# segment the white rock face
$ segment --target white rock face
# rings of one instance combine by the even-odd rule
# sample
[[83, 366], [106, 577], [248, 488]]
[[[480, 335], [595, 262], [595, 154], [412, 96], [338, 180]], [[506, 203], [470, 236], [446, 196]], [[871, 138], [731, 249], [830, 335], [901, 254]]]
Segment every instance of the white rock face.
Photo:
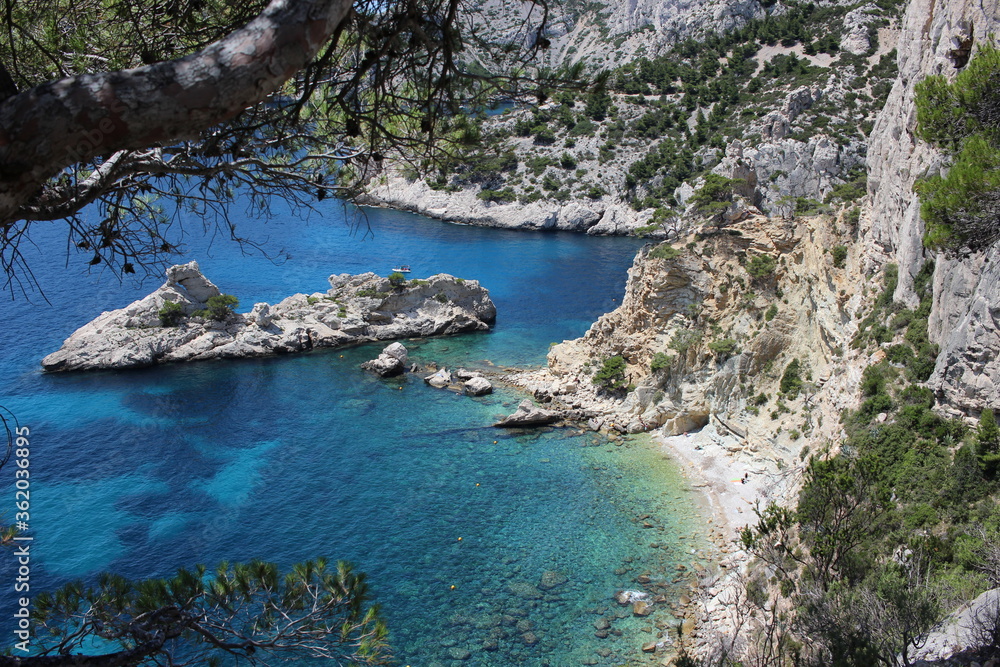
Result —
[[840, 50], [857, 55], [865, 53], [871, 48], [871, 41], [869, 37], [869, 24], [878, 17], [872, 5], [864, 5], [847, 13], [844, 18], [844, 28], [840, 44]]
[[[119, 310], [104, 313], [72, 334], [58, 350], [41, 360], [45, 371], [80, 370], [135, 367], [177, 361], [260, 356], [408, 337], [452, 334], [465, 331], [487, 330], [497, 314], [488, 292], [475, 280], [461, 281], [444, 273], [433, 276], [419, 284], [394, 289], [386, 278], [370, 273], [354, 276], [347, 274], [330, 276], [331, 289], [324, 294], [294, 295], [275, 305], [257, 304], [248, 315], [234, 314], [224, 323], [198, 318], [184, 319], [177, 327], [161, 327], [158, 312], [166, 300], [181, 304], [186, 315], [204, 306], [192, 297], [207, 298], [219, 292], [198, 270], [196, 263], [169, 268], [167, 282], [151, 294]], [[400, 363], [398, 347], [388, 356]]]
[[203, 303], [210, 298], [221, 294], [220, 290], [210, 281], [201, 274], [199, 266], [195, 260], [183, 265], [175, 265], [167, 269], [166, 273], [168, 284], [177, 284], [184, 288], [190, 297], [196, 302]]
[[552, 230], [586, 232], [597, 224], [605, 214], [603, 206], [571, 201], [564, 204], [540, 201], [525, 205], [516, 203], [503, 204], [485, 201], [478, 198], [474, 189], [451, 192], [434, 190], [421, 180], [410, 181], [399, 176], [387, 178], [385, 183], [371, 187], [363, 198], [363, 202], [411, 211], [437, 219], [480, 226], [528, 230]]
[[473, 396], [480, 396], [492, 393], [493, 387], [491, 383], [485, 378], [481, 377], [474, 377], [465, 381], [463, 387], [466, 394]]
[[[899, 75], [871, 133], [869, 153], [869, 205], [862, 213], [860, 233], [864, 249], [863, 268], [872, 274], [883, 264], [894, 261], [900, 268], [895, 299], [911, 307], [918, 305], [912, 280], [930, 254], [923, 246], [924, 225], [920, 217], [920, 202], [912, 187], [921, 175], [936, 173], [945, 162], [942, 155], [913, 135], [916, 124], [915, 85], [928, 75], [943, 74], [952, 78], [957, 72], [950, 52], [971, 37], [974, 46], [991, 42], [991, 33], [996, 33], [1000, 4], [995, 0], [980, 3], [969, 0], [942, 3], [931, 0], [911, 0], [905, 15], [898, 44]], [[942, 348], [930, 383], [939, 400], [957, 409], [974, 413], [987, 406], [1000, 409], [1000, 366], [996, 361], [1000, 351], [995, 314], [1000, 271], [996, 248], [961, 259], [935, 258], [934, 305], [929, 322], [930, 339]]]
[[[843, 146], [824, 134], [813, 135], [806, 142], [787, 138], [792, 125], [800, 114], [822, 98], [823, 90], [803, 87], [789, 93], [781, 109], [765, 115], [752, 129], [761, 134], [761, 142], [754, 144], [735, 139], [727, 146], [726, 155], [711, 171], [728, 178], [740, 179], [746, 182], [740, 193], [761, 210], [783, 215], [792, 213], [792, 204], [782, 203], [794, 197], [807, 197], [821, 200], [838, 184], [842, 183], [844, 175], [852, 168], [864, 163], [863, 148], [853, 143]], [[694, 190], [684, 183], [675, 194], [679, 201], [686, 202]]]
[[407, 350], [401, 343], [395, 342], [386, 347], [376, 359], [365, 362], [361, 364], [362, 369], [371, 371], [382, 377], [391, 377], [402, 374], [406, 370], [407, 354]]

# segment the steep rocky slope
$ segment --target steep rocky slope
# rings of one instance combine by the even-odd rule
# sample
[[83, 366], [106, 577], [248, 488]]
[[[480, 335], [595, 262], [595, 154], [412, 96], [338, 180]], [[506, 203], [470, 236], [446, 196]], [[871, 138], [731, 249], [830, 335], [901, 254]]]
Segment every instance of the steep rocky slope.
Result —
[[[738, 191], [750, 208], [774, 215], [805, 214], [822, 210], [825, 204], [856, 200], [864, 192], [863, 170], [869, 129], [895, 74], [895, 9], [835, 2], [823, 6], [771, 3], [765, 11], [751, 3], [614, 3], [603, 10], [590, 3], [571, 22], [585, 16], [607, 16], [608, 25], [625, 26], [644, 20], [643, 39], [674, 45], [656, 58], [642, 58], [611, 71], [609, 92], [559, 93], [536, 108], [514, 108], [481, 120], [478, 127], [486, 146], [420, 177], [411, 166], [392, 162], [368, 183], [367, 202], [416, 211], [432, 217], [472, 224], [524, 229], [563, 229], [598, 234], [648, 234], [658, 238], [684, 232], [690, 220], [682, 215], [709, 173], [740, 180]], [[675, 29], [649, 18], [652, 13], [675, 13], [682, 28]], [[552, 44], [587, 39], [576, 28], [559, 36]], [[718, 16], [742, 16], [732, 26]], [[690, 40], [708, 35], [704, 46]], [[611, 32], [602, 38], [606, 54]]]
[[[916, 179], [941, 169], [942, 155], [913, 136], [916, 118], [914, 85], [924, 77], [934, 74], [954, 75], [967, 49], [992, 40], [1000, 23], [1000, 5], [996, 2], [911, 0], [905, 15], [899, 45], [899, 76], [873, 129], [869, 159], [869, 204], [862, 215], [861, 238], [869, 268], [884, 262], [896, 262], [900, 268], [900, 278], [895, 297], [910, 306], [916, 303], [912, 282], [928, 253], [922, 246], [924, 227], [920, 217], [918, 196], [912, 191]], [[943, 404], [975, 415], [985, 406], [1000, 407], [1000, 339], [995, 311], [1000, 299], [1000, 251], [995, 247], [966, 258], [938, 257], [934, 275], [934, 303], [929, 322], [931, 340], [942, 347], [930, 384]]]
[[[850, 276], [856, 258], [848, 257], [842, 265], [829, 250], [845, 242], [850, 231], [842, 219], [826, 216], [788, 220], [755, 216], [732, 225], [720, 233], [712, 228], [688, 239], [686, 245], [647, 247], [636, 257], [621, 306], [597, 320], [584, 337], [554, 346], [548, 355], [548, 368], [516, 378], [542, 400], [599, 410], [604, 415], [591, 426], [639, 432], [655, 429], [668, 436], [712, 424], [739, 437], [742, 448], [790, 466], [797, 462], [801, 447], [812, 441], [835, 440], [840, 431], [839, 412], [853, 403], [861, 363], [868, 356], [849, 347], [865, 302], [863, 285]], [[593, 381], [607, 358], [623, 357], [625, 391], [604, 391]], [[809, 389], [787, 401], [777, 395], [782, 374], [794, 358]], [[750, 270], [773, 259], [773, 269], [762, 275], [751, 275]]]

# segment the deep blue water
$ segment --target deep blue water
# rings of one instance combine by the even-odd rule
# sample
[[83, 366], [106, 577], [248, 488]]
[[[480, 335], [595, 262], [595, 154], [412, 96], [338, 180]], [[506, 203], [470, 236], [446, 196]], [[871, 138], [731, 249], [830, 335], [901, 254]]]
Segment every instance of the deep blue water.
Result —
[[[319, 556], [351, 560], [369, 576], [375, 598], [382, 606], [401, 665], [450, 664], [449, 648], [467, 648], [473, 655], [464, 665], [577, 664], [589, 657], [609, 666], [636, 657], [653, 619], [618, 619], [622, 637], [594, 638], [594, 612], [616, 607], [610, 597], [645, 571], [671, 579], [678, 563], [689, 563], [699, 520], [671, 464], [642, 438], [616, 443], [568, 430], [522, 433], [498, 431], [487, 426], [523, 398], [507, 390], [478, 400], [428, 388], [418, 377], [382, 381], [360, 371], [358, 365], [378, 352], [374, 346], [280, 358], [167, 366], [137, 371], [42, 375], [37, 362], [75, 329], [103, 310], [120, 307], [156, 288], [156, 279], [138, 284], [80, 270], [81, 258], [66, 259], [63, 232], [56, 225], [38, 226], [24, 252], [49, 303], [36, 294], [0, 301], [1, 404], [32, 430], [32, 590], [46, 589], [108, 569], [133, 577], [168, 575], [181, 566], [262, 558], [285, 564]], [[226, 242], [190, 236], [183, 260], [197, 259], [208, 278], [241, 300], [241, 310], [297, 292], [325, 291], [328, 274], [371, 270], [386, 274], [395, 264], [410, 264], [415, 278], [441, 272], [482, 281], [499, 307], [494, 332], [408, 343], [413, 360], [451, 365], [542, 365], [550, 343], [578, 336], [620, 298], [637, 241], [491, 230], [445, 224], [404, 213], [368, 209], [363, 216], [334, 202], [306, 222], [287, 215], [266, 224], [243, 220], [240, 229], [283, 259], [278, 264]], [[548, 570], [560, 571], [569, 581], [536, 600], [515, 594]], [[13, 567], [6, 557], [0, 570], [0, 603], [11, 608]], [[12, 471], [0, 470], [0, 511], [13, 512]], [[664, 528], [644, 529], [637, 517], [646, 513]], [[522, 635], [529, 625], [539, 642], [529, 646]], [[497, 640], [499, 651], [482, 650], [488, 638]], [[614, 652], [606, 659], [594, 652], [603, 646]]]

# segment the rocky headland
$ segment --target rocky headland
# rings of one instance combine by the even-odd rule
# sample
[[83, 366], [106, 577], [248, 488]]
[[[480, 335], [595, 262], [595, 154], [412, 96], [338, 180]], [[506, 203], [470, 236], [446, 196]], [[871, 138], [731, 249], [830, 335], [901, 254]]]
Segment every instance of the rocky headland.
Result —
[[[123, 308], [104, 313], [72, 334], [58, 350], [41, 360], [45, 372], [142, 367], [163, 363], [228, 358], [256, 357], [307, 351], [316, 348], [336, 348], [374, 341], [488, 330], [497, 314], [487, 290], [476, 281], [439, 274], [423, 280], [413, 280], [397, 285], [373, 273], [331, 275], [329, 281], [331, 287], [326, 293], [295, 294], [274, 305], [257, 302], [249, 313], [223, 312], [221, 319], [210, 317], [205, 308], [213, 297], [223, 296], [220, 290], [201, 273], [196, 262], [169, 267], [166, 282], [151, 294]], [[161, 313], [168, 301], [177, 312], [174, 324], [165, 325]]]

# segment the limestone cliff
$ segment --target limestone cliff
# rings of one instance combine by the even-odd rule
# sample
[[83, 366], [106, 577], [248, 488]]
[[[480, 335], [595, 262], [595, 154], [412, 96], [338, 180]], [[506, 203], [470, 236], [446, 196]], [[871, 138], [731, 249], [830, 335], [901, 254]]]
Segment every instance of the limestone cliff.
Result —
[[[849, 256], [843, 266], [829, 250], [846, 242], [848, 230], [842, 220], [829, 216], [789, 220], [756, 216], [736, 223], [723, 230], [705, 229], [685, 246], [664, 252], [665, 246], [640, 252], [630, 270], [626, 293], [619, 308], [601, 317], [582, 338], [561, 343], [550, 350], [548, 368], [521, 376], [518, 381], [541, 398], [604, 413], [592, 426], [618, 428], [634, 432], [663, 427], [659, 432], [668, 435], [695, 429], [712, 421], [719, 429], [737, 436], [739, 448], [784, 465], [795, 461], [803, 444], [835, 440], [840, 431], [839, 411], [853, 404], [862, 363], [854, 363], [850, 344], [859, 310], [865, 307], [861, 284], [850, 276], [857, 257]], [[626, 361], [626, 380], [633, 390], [619, 393], [601, 390], [592, 379], [604, 360], [619, 355]], [[807, 390], [793, 398], [780, 399], [777, 389], [784, 371], [794, 358], [801, 367]], [[747, 267], [767, 265], [773, 259], [773, 269], [762, 274]]]
[[[869, 200], [861, 219], [861, 244], [864, 249], [863, 265], [871, 273], [880, 264], [893, 261], [901, 267], [896, 299], [912, 307], [916, 301], [912, 281], [929, 253], [922, 246], [924, 226], [920, 218], [919, 201], [912, 188], [918, 178], [942, 168], [942, 155], [913, 136], [916, 118], [914, 85], [929, 74], [955, 75], [965, 49], [990, 41], [1000, 25], [1000, 5], [996, 0], [940, 2], [933, 0], [911, 0], [904, 16], [899, 44], [899, 75], [872, 133], [869, 154]], [[976, 413], [985, 406], [1000, 408], [1000, 339], [995, 311], [1000, 297], [1000, 252], [995, 247], [967, 258], [936, 258], [934, 281], [934, 304], [929, 323], [931, 340], [942, 348], [930, 384], [943, 404], [964, 412]]]

